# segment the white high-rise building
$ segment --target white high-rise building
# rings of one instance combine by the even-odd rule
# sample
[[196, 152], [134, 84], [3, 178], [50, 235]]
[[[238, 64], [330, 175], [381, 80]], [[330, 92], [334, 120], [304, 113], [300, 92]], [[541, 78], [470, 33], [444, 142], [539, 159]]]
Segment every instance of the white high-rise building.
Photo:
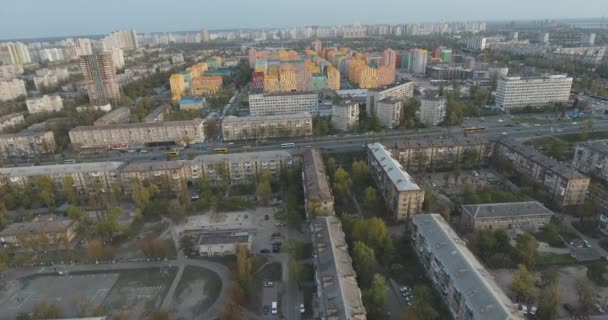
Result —
[[69, 80], [69, 73], [67, 68], [56, 68], [54, 69], [42, 69], [36, 70], [36, 76], [33, 77], [33, 79], [36, 90], [40, 90], [44, 87], [48, 88], [56, 86], [61, 82]]
[[445, 119], [446, 111], [446, 99], [437, 95], [436, 93], [428, 93], [420, 99], [421, 104], [420, 107], [420, 121], [425, 124], [429, 126], [434, 126], [441, 122]]
[[531, 106], [538, 106], [557, 102], [565, 103], [568, 101], [573, 80], [573, 78], [566, 75], [550, 75], [550, 76], [526, 78], [518, 77], [504, 77], [498, 80], [496, 95], [496, 106], [503, 109]]
[[59, 48], [50, 48], [46, 49], [39, 50], [39, 54], [40, 60], [42, 62], [50, 61], [48, 62], [60, 61], [64, 60], [63, 50]]
[[468, 38], [465, 40], [466, 48], [472, 50], [476, 50], [481, 51], [486, 49], [487, 45], [487, 39], [488, 38], [475, 36], [475, 37]]
[[132, 29], [127, 30], [122, 30], [113, 32], [107, 36], [102, 39], [103, 49], [108, 51], [114, 48], [127, 49], [137, 49], [139, 46], [136, 32]]
[[117, 69], [121, 69], [124, 68], [125, 64], [123, 50], [119, 48], [114, 48], [110, 51], [112, 55], [112, 61]]
[[254, 94], [249, 94], [249, 100], [250, 116], [283, 115], [301, 113], [306, 112], [316, 116], [319, 112], [318, 101], [318, 95], [314, 93], [298, 92], [293, 93]]
[[7, 42], [9, 43], [4, 43], [0, 44], [0, 55], [4, 56], [3, 60], [10, 60], [10, 64], [17, 64], [21, 65], [24, 64], [31, 63], [31, 59], [28, 47], [24, 44], [20, 42], [15, 43], [11, 42]]
[[63, 103], [61, 97], [56, 95], [45, 95], [38, 98], [31, 98], [26, 100], [26, 104], [29, 114], [48, 112], [57, 112], [63, 110]]
[[10, 81], [0, 81], [0, 101], [5, 101], [15, 99], [23, 96], [27, 96], [27, 93], [24, 80], [19, 79], [14, 79]]
[[331, 122], [333, 127], [337, 130], [342, 131], [346, 131], [354, 129], [356, 127], [359, 117], [359, 104], [351, 101], [346, 101], [341, 103], [332, 105], [332, 113]]
[[17, 76], [18, 75], [22, 75], [24, 71], [22, 66], [20, 65], [14, 64], [11, 64], [7, 65], [1, 65], [0, 68], [0, 80], [2, 80], [6, 81], [11, 80]]
[[92, 45], [91, 40], [87, 38], [78, 38], [76, 44], [76, 51], [78, 56], [85, 55], [89, 55], [93, 54]]

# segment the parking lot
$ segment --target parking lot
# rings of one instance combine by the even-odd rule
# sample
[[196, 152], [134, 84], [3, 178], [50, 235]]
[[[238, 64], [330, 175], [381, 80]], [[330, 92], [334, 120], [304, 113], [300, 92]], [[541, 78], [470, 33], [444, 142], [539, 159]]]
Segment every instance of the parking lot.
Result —
[[0, 319], [14, 319], [17, 314], [21, 312], [31, 312], [36, 305], [43, 302], [53, 303], [60, 305], [65, 316], [77, 316], [78, 311], [85, 306], [94, 309], [100, 306], [119, 277], [118, 273], [108, 273], [106, 274], [98, 274], [76, 275], [58, 276], [52, 275], [35, 277], [31, 279], [24, 279], [20, 281], [14, 281], [4, 286], [0, 292]]
[[[273, 284], [270, 286], [267, 284], [264, 285], [262, 295], [262, 319], [267, 320], [274, 319], [278, 319], [278, 313], [281, 310], [278, 310], [277, 314], [273, 315], [271, 310], [272, 302], [276, 302], [280, 306], [278, 299], [279, 295], [279, 286], [282, 284], [279, 282], [269, 282]], [[265, 306], [268, 306], [266, 311]]]

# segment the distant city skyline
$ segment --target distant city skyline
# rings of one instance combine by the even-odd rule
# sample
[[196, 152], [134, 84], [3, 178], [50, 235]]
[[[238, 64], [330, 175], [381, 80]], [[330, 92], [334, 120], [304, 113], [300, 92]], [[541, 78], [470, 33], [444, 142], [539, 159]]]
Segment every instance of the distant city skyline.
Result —
[[142, 0], [122, 1], [118, 0], [92, 1], [83, 6], [81, 1], [71, 0], [60, 0], [49, 2], [26, 0], [4, 3], [0, 12], [0, 39], [23, 39], [107, 34], [115, 30], [132, 28], [141, 33], [154, 32], [173, 32], [195, 30], [205, 27], [211, 30], [249, 28], [277, 28], [291, 26], [353, 24], [391, 24], [454, 21], [473, 21], [530, 20], [582, 18], [608, 16], [608, 8], [604, 0], [587, 0], [574, 7], [571, 0], [516, 0], [508, 1], [468, 0], [436, 0], [432, 2], [405, 2], [393, 0], [378, 0], [371, 3], [363, 0], [351, 0], [347, 4], [341, 1], [308, 0], [305, 5], [294, 5], [288, 1], [272, 0], [235, 0], [210, 4], [195, 0], [184, 0], [173, 2], [155, 0]]

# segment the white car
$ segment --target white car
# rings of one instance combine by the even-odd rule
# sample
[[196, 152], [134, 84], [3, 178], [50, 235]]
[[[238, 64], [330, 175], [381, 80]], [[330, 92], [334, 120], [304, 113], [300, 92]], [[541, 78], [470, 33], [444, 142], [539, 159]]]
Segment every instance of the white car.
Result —
[[305, 309], [304, 304], [300, 304], [300, 313], [303, 314], [305, 313]]
[[194, 200], [198, 200], [200, 198], [198, 194], [193, 194], [195, 195], [192, 195], [191, 199]]
[[507, 135], [509, 133], [505, 132], [500, 133], [503, 135]]

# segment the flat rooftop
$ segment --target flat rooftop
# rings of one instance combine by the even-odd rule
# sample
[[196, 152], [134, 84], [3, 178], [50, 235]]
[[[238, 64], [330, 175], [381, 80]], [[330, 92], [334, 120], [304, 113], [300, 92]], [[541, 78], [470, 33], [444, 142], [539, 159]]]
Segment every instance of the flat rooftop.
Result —
[[468, 146], [475, 145], [486, 144], [490, 143], [490, 140], [484, 138], [478, 137], [448, 137], [450, 138], [438, 139], [421, 138], [415, 139], [409, 139], [400, 141], [395, 144], [397, 150], [414, 149], [435, 147], [440, 148], [444, 147], [463, 146]]
[[199, 126], [204, 122], [203, 119], [195, 119], [193, 120], [178, 121], [174, 121], [151, 123], [132, 123], [116, 124], [97, 126], [80, 126], [70, 130], [70, 132], [89, 131], [93, 131], [105, 129], [118, 129], [122, 128], [126, 129], [133, 128], [151, 128], [164, 127], [187, 126]]
[[377, 92], [379, 92], [394, 88], [399, 86], [411, 83], [411, 81], [407, 80], [405, 81], [397, 82], [395, 83], [379, 87], [370, 89], [368, 89], [368, 91]]
[[539, 202], [535, 201], [528, 201], [524, 202], [502, 203], [496, 203], [472, 205], [462, 205], [462, 212], [470, 216], [475, 219], [494, 218], [521, 218], [553, 215], [554, 213]]
[[366, 318], [366, 310], [362, 302], [360, 289], [356, 280], [356, 273], [353, 268], [351, 259], [349, 255], [344, 233], [339, 219], [333, 216], [315, 218], [311, 223], [312, 232], [314, 257], [316, 264], [318, 277], [317, 281], [323, 293], [320, 302], [320, 306], [325, 314], [325, 319], [334, 319], [345, 320]]
[[227, 244], [235, 244], [249, 242], [250, 238], [250, 234], [247, 232], [216, 232], [212, 233], [201, 233], [196, 235], [194, 242], [197, 245], [204, 245]]
[[307, 197], [310, 198], [317, 198], [320, 200], [333, 200], [332, 191], [330, 187], [321, 152], [317, 149], [309, 149], [302, 154], [302, 162], [304, 177], [304, 183], [306, 187]]
[[200, 155], [191, 160], [191, 163], [204, 163], [237, 162], [268, 161], [277, 160], [281, 161], [286, 160], [292, 160], [292, 157], [290, 153], [286, 151], [279, 150], [277, 151], [268, 151], [246, 152], [237, 153], [219, 154]]
[[374, 143], [367, 146], [375, 160], [381, 165], [384, 171], [398, 191], [410, 191], [421, 190], [421, 188], [415, 183], [410, 175], [406, 172], [398, 161], [392, 157], [391, 153], [385, 148], [385, 146], [379, 143]]
[[129, 163], [122, 168], [121, 171], [122, 172], [159, 171], [167, 171], [178, 170], [184, 167], [186, 162], [183, 160], [174, 160], [172, 161], [136, 161]]
[[411, 223], [416, 226], [417, 231], [424, 239], [425, 250], [431, 252], [441, 266], [440, 268], [447, 274], [456, 290], [462, 294], [463, 302], [473, 314], [473, 319], [496, 320], [523, 319], [515, 314], [516, 310], [510, 309], [516, 307], [513, 303], [497, 285], [493, 278], [466, 246], [465, 242], [459, 237], [439, 214], [421, 214], [411, 217]]
[[15, 236], [23, 232], [28, 233], [37, 234], [42, 232], [49, 233], [55, 233], [62, 232], [71, 226], [71, 225], [77, 221], [57, 216], [44, 216], [36, 219], [35, 221], [29, 222], [12, 223], [0, 232], [0, 237], [4, 237]]
[[107, 172], [118, 171], [119, 168], [123, 166], [124, 162], [115, 161], [113, 162], [92, 162], [69, 164], [43, 165], [39, 166], [17, 167], [0, 168], [0, 176], [17, 177], [24, 177], [44, 175], [67, 175], [77, 173], [102, 172]]
[[608, 139], [604, 139], [606, 140], [594, 140], [582, 142], [578, 142], [577, 146], [583, 146], [588, 148], [595, 152], [600, 153], [608, 154]]
[[235, 123], [244, 122], [257, 121], [261, 121], [270, 120], [268, 121], [277, 120], [286, 120], [293, 119], [291, 120], [304, 119], [312, 119], [311, 113], [295, 113], [297, 114], [279, 115], [257, 116], [248, 116], [244, 117], [228, 116], [223, 119], [223, 123]]

